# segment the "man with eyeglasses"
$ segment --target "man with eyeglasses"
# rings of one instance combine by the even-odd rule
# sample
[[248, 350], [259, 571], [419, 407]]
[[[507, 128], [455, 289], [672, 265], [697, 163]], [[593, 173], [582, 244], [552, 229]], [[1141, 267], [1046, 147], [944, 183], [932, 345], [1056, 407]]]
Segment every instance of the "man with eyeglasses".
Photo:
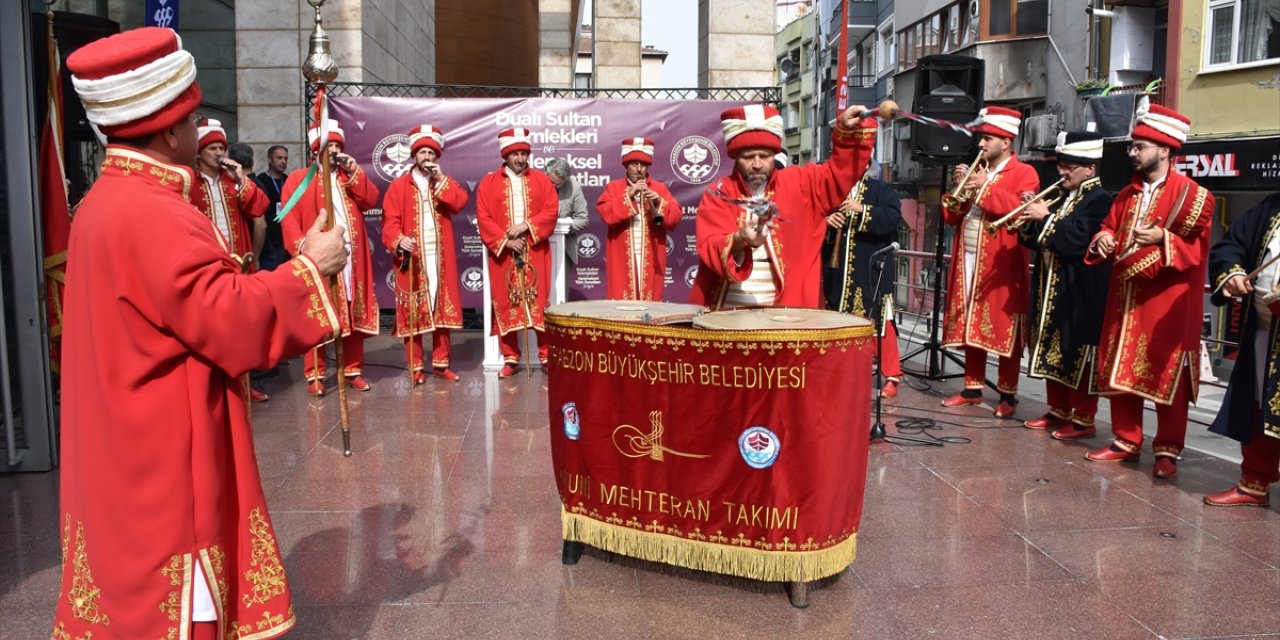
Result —
[[1089, 246], [1085, 263], [1113, 262], [1099, 351], [1099, 380], [1102, 394], [1111, 396], [1112, 445], [1087, 453], [1088, 460], [1102, 462], [1137, 462], [1143, 440], [1143, 407], [1145, 398], [1156, 403], [1157, 432], [1153, 442], [1155, 478], [1169, 478], [1177, 473], [1176, 461], [1184, 446], [1189, 404], [1197, 394], [1203, 300], [1214, 200], [1211, 193], [1184, 175], [1171, 171], [1171, 157], [1186, 139], [1191, 127], [1189, 118], [1163, 106], [1153, 105], [1139, 113], [1128, 152], [1136, 171], [1132, 182], [1116, 196], [1109, 214]]
[[1112, 265], [1107, 262], [1090, 265], [1084, 263], [1085, 252], [1109, 211], [1113, 199], [1102, 187], [1096, 171], [1103, 154], [1103, 136], [1099, 132], [1061, 132], [1056, 149], [1060, 195], [1052, 212], [1043, 198], [1030, 203], [1021, 215], [1020, 242], [1038, 254], [1034, 262], [1029, 375], [1045, 379], [1049, 410], [1045, 415], [1023, 422], [1026, 429], [1057, 429], [1051, 434], [1055, 439], [1070, 440], [1093, 437], [1098, 400], [1095, 356], [1104, 313], [1104, 300]]
[[[956, 227], [949, 278], [943, 345], [964, 350], [965, 370], [964, 390], [944, 400], [941, 406], [952, 407], [981, 404], [989, 352], [998, 355], [997, 389], [1000, 399], [992, 414], [1001, 419], [1014, 415], [1022, 352], [1026, 339], [1028, 253], [1019, 245], [1017, 233], [1005, 227], [996, 229], [990, 223], [1006, 216], [1022, 203], [1023, 195], [1033, 195], [1039, 190], [1039, 178], [1034, 168], [1018, 160], [1012, 144], [1020, 129], [1021, 115], [1017, 110], [992, 105], [980, 111], [979, 146], [984, 162], [969, 173], [963, 192], [971, 195], [955, 208], [943, 207], [944, 223]], [[967, 167], [956, 167], [955, 181], [962, 181]]]

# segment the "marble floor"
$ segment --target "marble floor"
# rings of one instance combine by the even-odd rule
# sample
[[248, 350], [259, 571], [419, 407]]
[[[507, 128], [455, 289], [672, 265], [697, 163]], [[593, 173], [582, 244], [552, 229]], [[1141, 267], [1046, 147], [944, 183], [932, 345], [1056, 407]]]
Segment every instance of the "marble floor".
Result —
[[[871, 446], [857, 560], [841, 574], [814, 585], [807, 610], [790, 607], [784, 586], [693, 572], [588, 550], [576, 566], [562, 566], [558, 499], [552, 477], [544, 374], [502, 380], [480, 371], [480, 336], [465, 332], [454, 337], [459, 383], [432, 379], [424, 387], [410, 388], [398, 343], [385, 336], [368, 343], [370, 393], [350, 393], [354, 456], [342, 457], [335, 393], [319, 400], [306, 396], [298, 359], [263, 384], [271, 400], [254, 406], [258, 459], [300, 621], [292, 637], [309, 640], [403, 638], [1068, 638], [1280, 638], [1280, 501], [1269, 509], [1214, 509], [1202, 505], [1202, 494], [1230, 486], [1237, 478], [1236, 464], [1201, 453], [1186, 453], [1173, 480], [1154, 480], [1149, 448], [1138, 465], [1087, 463], [1082, 454], [1103, 439], [1067, 444], [991, 416], [991, 405], [942, 411], [938, 398], [959, 384], [912, 382], [884, 407], [890, 432], [905, 417], [933, 418], [940, 428], [927, 434], [952, 440], [941, 447], [879, 442]], [[0, 476], [0, 639], [48, 638], [58, 585], [57, 473]], [[1024, 400], [1017, 417], [1036, 417], [1045, 407]]]

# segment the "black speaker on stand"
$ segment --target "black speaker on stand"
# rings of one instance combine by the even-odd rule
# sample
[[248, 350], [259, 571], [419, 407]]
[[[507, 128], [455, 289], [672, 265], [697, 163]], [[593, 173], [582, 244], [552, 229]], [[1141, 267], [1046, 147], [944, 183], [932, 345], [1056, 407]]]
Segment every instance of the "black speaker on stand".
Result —
[[[970, 56], [941, 54], [922, 57], [918, 60], [913, 111], [921, 116], [957, 122], [969, 122], [975, 119], [983, 105], [984, 61]], [[947, 166], [971, 163], [977, 147], [975, 137], [940, 127], [929, 126], [913, 121], [911, 125], [912, 158], [923, 165], [943, 168], [939, 194], [947, 192]], [[943, 349], [939, 336], [942, 306], [944, 243], [944, 228], [939, 201], [938, 212], [934, 257], [932, 270], [933, 304], [929, 319], [929, 337], [927, 342], [901, 358], [904, 362], [922, 353], [928, 354], [926, 372], [915, 372], [904, 367], [903, 372], [930, 380], [941, 380], [960, 376], [964, 374], [943, 374], [943, 358], [949, 358], [963, 368], [963, 360]]]

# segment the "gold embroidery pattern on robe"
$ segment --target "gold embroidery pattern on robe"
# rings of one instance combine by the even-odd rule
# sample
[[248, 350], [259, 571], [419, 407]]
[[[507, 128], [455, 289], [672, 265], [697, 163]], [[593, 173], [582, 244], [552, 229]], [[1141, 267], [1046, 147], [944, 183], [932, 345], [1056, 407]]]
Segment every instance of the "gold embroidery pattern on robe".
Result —
[[97, 600], [101, 593], [94, 583], [87, 555], [83, 524], [77, 523], [75, 538], [75, 547], [72, 557], [73, 576], [71, 589], [67, 596], [73, 617], [88, 622], [109, 625], [110, 621], [107, 615], [99, 610]]
[[249, 514], [249, 531], [251, 538], [251, 547], [250, 568], [245, 573], [245, 579], [253, 585], [252, 592], [243, 595], [245, 606], [251, 607], [255, 604], [265, 604], [271, 599], [285, 592], [285, 574], [269, 524], [262, 514], [261, 509], [255, 508]]

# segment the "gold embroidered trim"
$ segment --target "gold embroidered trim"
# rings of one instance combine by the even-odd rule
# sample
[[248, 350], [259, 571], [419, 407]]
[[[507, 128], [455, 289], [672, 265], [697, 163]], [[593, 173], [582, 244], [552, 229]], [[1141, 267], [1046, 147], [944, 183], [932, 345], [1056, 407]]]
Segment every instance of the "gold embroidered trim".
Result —
[[[1197, 185], [1195, 198], [1189, 214], [1184, 220], [1178, 230], [1178, 236], [1186, 237], [1192, 231], [1203, 212], [1204, 207], [1209, 191], [1206, 189]], [[1177, 215], [1178, 212], [1171, 212], [1170, 216]]]
[[254, 508], [249, 514], [249, 532], [251, 539], [250, 567], [244, 574], [245, 579], [253, 585], [251, 593], [244, 594], [242, 598], [247, 608], [257, 604], [265, 604], [272, 599], [285, 593], [286, 585], [284, 569], [277, 550], [277, 546], [268, 521], [264, 517], [260, 508]]
[[77, 523], [75, 537], [75, 546], [72, 558], [72, 587], [67, 596], [72, 615], [76, 618], [91, 623], [99, 623], [105, 626], [110, 624], [109, 616], [100, 610], [97, 600], [101, 593], [94, 583], [87, 555], [83, 523]]

